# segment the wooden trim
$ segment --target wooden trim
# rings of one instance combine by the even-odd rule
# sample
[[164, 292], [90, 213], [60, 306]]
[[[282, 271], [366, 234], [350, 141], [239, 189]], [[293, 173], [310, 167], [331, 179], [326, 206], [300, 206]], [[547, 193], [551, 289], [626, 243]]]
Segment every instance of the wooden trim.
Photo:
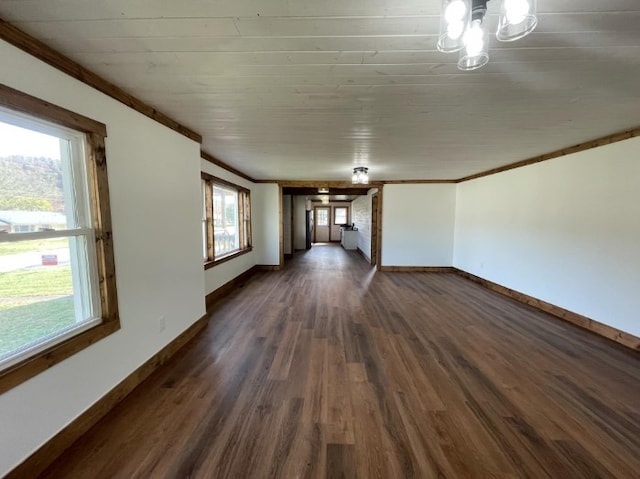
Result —
[[[345, 223], [337, 223], [335, 222], [336, 216], [336, 209], [341, 208], [345, 208], [347, 211], [347, 223], [345, 224], [349, 224], [352, 222], [351, 213], [351, 206], [343, 205], [337, 205], [333, 204], [332, 207], [332, 217], [331, 226], [338, 226], [343, 224]], [[342, 201], [335, 201], [337, 202], [332, 202], [335, 203], [342, 203]], [[350, 203], [352, 202], [347, 202]]]
[[376, 261], [376, 267], [377, 271], [381, 271], [382, 265], [382, 223], [383, 201], [383, 184], [378, 189], [377, 193], [374, 193], [378, 196], [377, 211], [377, 217], [376, 232], [377, 236]]
[[204, 269], [207, 270], [212, 268], [220, 264], [227, 262], [245, 254], [251, 253], [254, 247], [250, 246], [248, 248], [242, 249], [226, 255], [218, 259], [210, 261], [206, 261], [204, 264]]
[[[68, 127], [85, 134], [85, 144], [88, 157], [87, 166], [87, 180], [95, 240], [96, 264], [98, 273], [101, 308], [101, 323], [29, 357], [18, 363], [0, 372], [0, 394], [12, 388], [73, 355], [120, 329], [118, 308], [115, 266], [113, 247], [112, 229], [105, 144], [106, 128], [104, 124], [0, 84], [0, 105], [61, 126]], [[3, 24], [0, 19], [0, 33]]]
[[434, 179], [424, 179], [420, 180], [383, 180], [382, 183], [387, 184], [454, 184], [459, 182], [459, 180], [449, 179], [440, 180]]
[[202, 143], [201, 135], [184, 126], [128, 93], [121, 88], [111, 83], [33, 37], [0, 18], [0, 38], [40, 60], [99, 91], [167, 127], [197, 142]]
[[149, 359], [78, 417], [42, 446], [7, 475], [6, 479], [15, 479], [29, 477], [37, 477], [67, 449], [83, 435], [157, 369], [165, 363], [177, 352], [196, 336], [207, 326], [208, 316], [204, 315], [177, 337]]
[[[207, 238], [207, 258], [204, 262], [204, 270], [209, 269], [217, 265], [225, 262], [252, 251], [252, 243], [251, 230], [250, 190], [243, 187], [201, 171], [201, 179], [205, 181], [206, 222]], [[237, 191], [238, 205], [238, 215], [237, 222], [240, 234], [240, 241], [241, 248], [225, 254], [218, 258], [215, 255], [215, 246], [213, 216], [213, 185], [219, 185], [227, 187]], [[243, 238], [245, 210], [246, 203], [249, 209], [249, 220], [248, 238]], [[247, 203], [245, 197], [250, 198]]]
[[278, 184], [281, 183], [277, 180], [271, 180], [257, 179], [252, 181], [257, 184]]
[[560, 157], [626, 140], [640, 135], [640, 126], [633, 129], [611, 135], [606, 136], [596, 139], [558, 150], [545, 154], [506, 165], [458, 179], [455, 183], [459, 183], [503, 172]]
[[[377, 227], [379, 218], [377, 213], [379, 206], [379, 193], [375, 192], [370, 196], [371, 214], [370, 237], [370, 253], [371, 257], [369, 259], [370, 264], [374, 265], [379, 271], [378, 264], [380, 263], [378, 254], [378, 249], [377, 247], [379, 239], [378, 234], [378, 227]], [[374, 208], [373, 210], [374, 202], [376, 207], [375, 212], [376, 210], [375, 219], [373, 214]]]
[[453, 268], [457, 274], [486, 288], [515, 300], [533, 307], [591, 332], [618, 343], [626, 347], [636, 351], [640, 351], [640, 337], [635, 336], [587, 317], [525, 294], [456, 268]]
[[[622, 132], [609, 135], [527, 159], [457, 179], [441, 179], [391, 180], [383, 180], [369, 183], [367, 186], [371, 188], [379, 187], [384, 184], [455, 184], [491, 175], [560, 157], [614, 143], [635, 137], [640, 136], [640, 127], [636, 127]], [[256, 183], [277, 183], [285, 187], [331, 187], [338, 188], [355, 187], [350, 181], [344, 181], [326, 180], [322, 181], [312, 180], [250, 180]]]
[[102, 316], [105, 323], [119, 323], [119, 314], [117, 296], [115, 261], [113, 246], [112, 227], [105, 141], [105, 137], [100, 133], [87, 133], [86, 140], [88, 144], [87, 152], [89, 157], [87, 164], [87, 173], [92, 206], [93, 226], [95, 233], [96, 260], [100, 277], [99, 283], [101, 302]]
[[254, 183], [258, 182], [251, 177], [216, 158], [212, 155], [201, 149], [201, 158], [211, 163], [224, 169], [233, 174]]
[[290, 242], [291, 254], [288, 256], [292, 259], [295, 248], [294, 249], [295, 243], [295, 215], [294, 206], [295, 208], [294, 196], [290, 194], [290, 232], [291, 230], [290, 238]]
[[61, 343], [58, 343], [43, 351], [16, 364], [0, 373], [0, 394], [1, 394], [22, 383], [82, 350], [115, 332], [120, 329], [119, 321], [106, 321], [88, 330], [78, 334]]
[[205, 270], [217, 264], [214, 260], [215, 246], [214, 242], [213, 199], [213, 189], [210, 181], [206, 178], [202, 178], [202, 172], [201, 174], [201, 178], [204, 182], [204, 196], [205, 206], [206, 222], [205, 220], [206, 234], [207, 260], [205, 263]]
[[222, 185], [227, 186], [246, 193], [250, 193], [250, 189], [244, 187], [236, 184], [227, 180], [225, 180], [205, 172], [201, 172], [201, 179]]
[[[92, 119], [22, 92], [0, 83], [0, 106], [48, 121], [80, 132], [97, 134], [103, 137], [107, 137], [107, 129], [105, 124]], [[1, 33], [2, 20], [0, 20], [0, 31]]]
[[278, 214], [279, 222], [279, 266], [282, 268], [284, 265], [284, 229], [283, 206], [283, 190], [282, 185], [278, 185], [278, 204], [279, 210]]
[[260, 269], [256, 266], [253, 266], [239, 275], [229, 281], [212, 292], [206, 295], [205, 299], [206, 309], [208, 314], [211, 314], [213, 310], [213, 306], [219, 301], [236, 289], [240, 288]]
[[441, 267], [429, 266], [382, 266], [380, 270], [384, 272], [390, 272], [413, 273], [455, 273], [455, 268], [446, 266]]
[[205, 298], [206, 309], [208, 314], [211, 314], [216, 303], [228, 295], [233, 291], [244, 286], [251, 278], [255, 274], [260, 271], [279, 271], [280, 267], [277, 265], [255, 265], [242, 273], [207, 295]]
[[257, 183], [267, 182], [268, 183], [277, 183], [282, 187], [305, 188], [319, 188], [323, 187], [334, 188], [364, 188], [368, 189], [381, 187], [384, 183], [379, 181], [374, 182], [364, 185], [355, 185], [350, 181], [320, 180], [256, 180]]
[[260, 271], [280, 271], [282, 268], [278, 265], [255, 265], [255, 268]]

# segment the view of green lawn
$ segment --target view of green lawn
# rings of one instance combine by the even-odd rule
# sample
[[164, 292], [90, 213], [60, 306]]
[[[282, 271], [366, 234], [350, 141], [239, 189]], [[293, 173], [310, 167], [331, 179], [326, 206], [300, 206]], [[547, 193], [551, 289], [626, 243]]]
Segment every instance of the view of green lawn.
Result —
[[72, 292], [71, 270], [69, 266], [58, 266], [15, 271], [0, 273], [0, 356], [21, 347], [29, 344], [54, 332], [74, 324], [75, 320], [73, 300], [71, 296]]
[[68, 238], [54, 238], [52, 239], [45, 239], [28, 241], [24, 241], [5, 243], [0, 243], [0, 256], [40, 251], [63, 248], [68, 247]]
[[0, 357], [19, 348], [30, 344], [66, 327], [71, 326], [75, 323], [73, 300], [71, 296], [61, 298], [37, 302], [0, 311], [0, 349]]

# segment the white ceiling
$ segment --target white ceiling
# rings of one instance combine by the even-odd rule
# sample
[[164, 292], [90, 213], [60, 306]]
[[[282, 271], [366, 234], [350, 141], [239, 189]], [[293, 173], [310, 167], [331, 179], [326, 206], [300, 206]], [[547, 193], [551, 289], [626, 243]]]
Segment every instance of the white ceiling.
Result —
[[[440, 0], [0, 0], [0, 16], [204, 136], [204, 150], [256, 179], [310, 179], [349, 180], [352, 166], [363, 164], [370, 167], [371, 181], [391, 179], [455, 179], [640, 125], [640, 0], [538, 0], [539, 26], [533, 34], [509, 45], [492, 40], [489, 65], [478, 71], [464, 74], [456, 69], [457, 54], [446, 55], [435, 51]], [[489, 1], [489, 13], [496, 13], [499, 0]]]

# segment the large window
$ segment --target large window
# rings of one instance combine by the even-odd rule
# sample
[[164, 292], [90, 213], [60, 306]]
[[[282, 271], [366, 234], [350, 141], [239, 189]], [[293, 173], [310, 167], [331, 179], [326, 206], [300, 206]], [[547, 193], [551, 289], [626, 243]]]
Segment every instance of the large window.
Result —
[[104, 151], [105, 126], [2, 86], [0, 90], [0, 392], [22, 381], [117, 329], [118, 322]]
[[203, 254], [206, 266], [211, 266], [218, 262], [251, 250], [251, 227], [250, 194], [249, 190], [206, 174], [202, 172], [203, 208], [202, 224], [203, 240]]
[[348, 207], [335, 207], [334, 210], [334, 225], [344, 225], [348, 223]]

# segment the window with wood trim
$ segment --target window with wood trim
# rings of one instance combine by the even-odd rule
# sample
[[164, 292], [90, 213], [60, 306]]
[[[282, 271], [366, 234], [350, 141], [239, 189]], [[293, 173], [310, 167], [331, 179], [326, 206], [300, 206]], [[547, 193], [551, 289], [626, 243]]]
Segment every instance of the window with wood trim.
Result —
[[206, 268], [220, 262], [251, 250], [251, 215], [250, 190], [204, 173], [202, 173], [203, 209], [202, 223], [203, 243], [203, 253]]
[[348, 223], [348, 212], [349, 208], [347, 207], [334, 207], [334, 225], [344, 225]]
[[100, 123], [0, 85], [0, 392], [5, 391], [111, 333], [119, 328], [104, 142], [106, 127]]

